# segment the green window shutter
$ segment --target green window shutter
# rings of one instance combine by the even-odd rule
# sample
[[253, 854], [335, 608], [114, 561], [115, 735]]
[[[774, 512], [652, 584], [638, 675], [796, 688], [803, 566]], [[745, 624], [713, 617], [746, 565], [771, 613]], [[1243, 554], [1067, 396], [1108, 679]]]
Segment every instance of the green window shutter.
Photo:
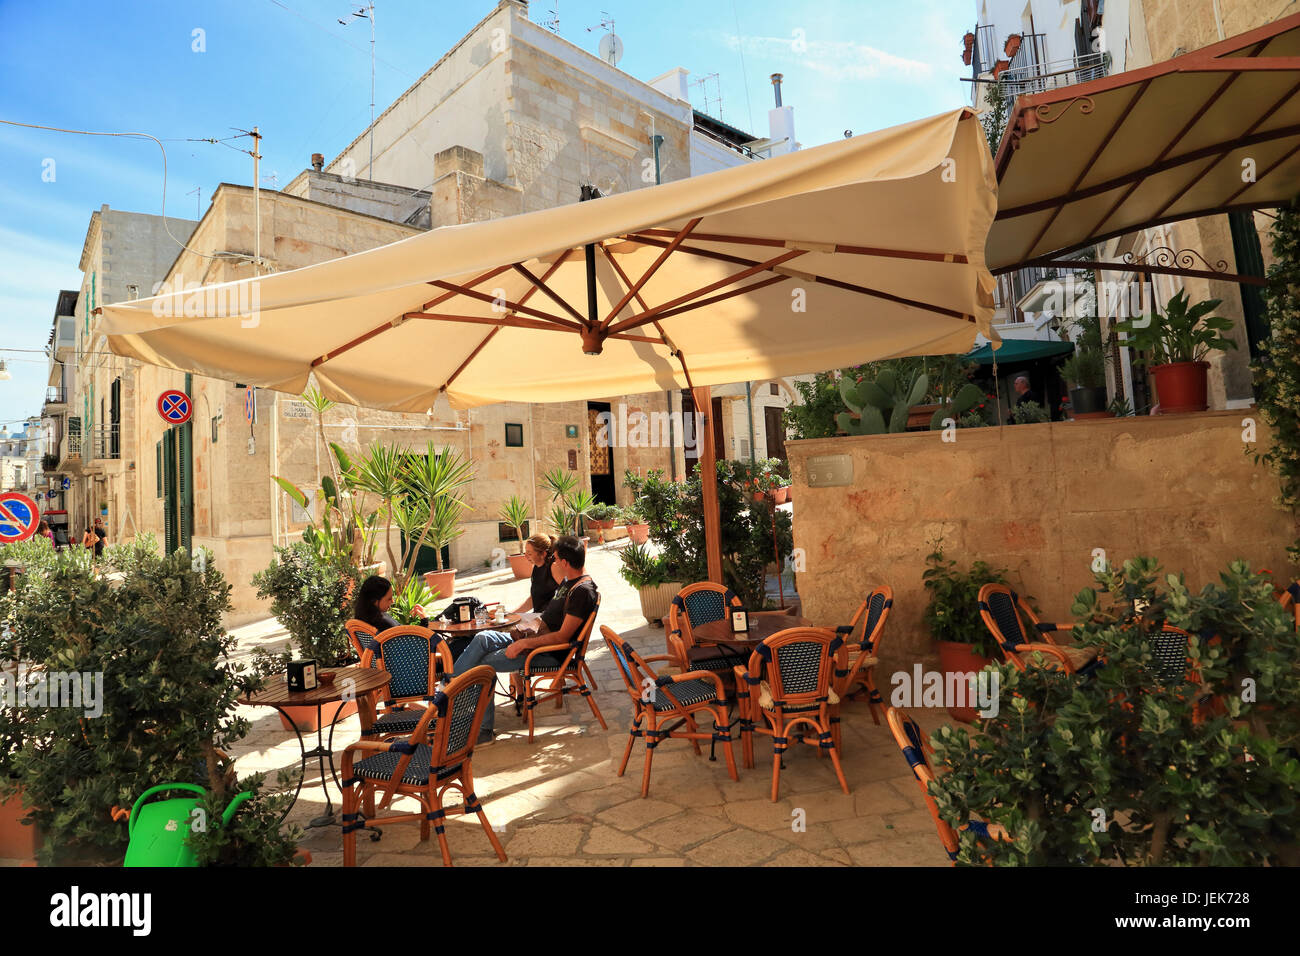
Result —
[[188, 422], [178, 428], [179, 458], [178, 515], [179, 547], [190, 554], [193, 529], [193, 498], [192, 423]]
[[177, 538], [177, 498], [176, 494], [177, 482], [176, 468], [177, 463], [175, 431], [169, 429], [164, 435], [163, 443], [164, 467], [164, 512], [165, 546], [166, 553], [172, 554], [179, 545]]
[[155, 444], [156, 460], [156, 482], [157, 486], [156, 495], [157, 498], [162, 498], [163, 494], [163, 465], [162, 442], [161, 440]]

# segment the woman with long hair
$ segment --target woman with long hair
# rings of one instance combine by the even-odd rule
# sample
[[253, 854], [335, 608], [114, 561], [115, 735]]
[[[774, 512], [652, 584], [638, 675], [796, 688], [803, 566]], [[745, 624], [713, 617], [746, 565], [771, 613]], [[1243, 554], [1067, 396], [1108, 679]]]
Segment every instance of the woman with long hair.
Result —
[[531, 576], [530, 595], [513, 613], [522, 613], [535, 610], [539, 612], [547, 607], [558, 586], [551, 572], [551, 567], [554, 557], [555, 538], [543, 532], [531, 535], [526, 541], [524, 552], [534, 567]]
[[391, 607], [395, 596], [393, 586], [387, 578], [377, 575], [372, 575], [363, 582], [358, 591], [354, 606], [354, 618], [360, 620], [381, 632], [399, 625], [387, 612]]

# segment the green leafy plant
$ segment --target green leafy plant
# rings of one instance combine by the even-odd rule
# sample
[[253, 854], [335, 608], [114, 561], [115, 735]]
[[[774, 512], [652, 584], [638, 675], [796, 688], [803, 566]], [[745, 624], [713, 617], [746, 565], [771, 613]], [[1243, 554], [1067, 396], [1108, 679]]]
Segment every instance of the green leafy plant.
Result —
[[411, 576], [401, 592], [395, 594], [393, 603], [390, 608], [390, 614], [400, 625], [412, 625], [419, 624], [422, 617], [430, 617], [433, 604], [439, 596], [438, 590], [429, 588], [421, 576]]
[[1018, 424], [1043, 423], [1049, 421], [1050, 417], [1046, 408], [1036, 402], [1030, 401], [1014, 405], [1011, 411], [1011, 416], [1013, 423]]
[[623, 548], [620, 554], [620, 575], [631, 587], [638, 588], [655, 587], [673, 580], [669, 572], [666, 560], [661, 556], [655, 554], [645, 545], [631, 544]]
[[[778, 509], [773, 518], [765, 504], [755, 503], [746, 483], [750, 475], [741, 462], [719, 461], [717, 467], [723, 581], [734, 590], [746, 607], [757, 610], [766, 606], [766, 569], [773, 559], [773, 519], [777, 546], [782, 554], [789, 554], [793, 546], [791, 518], [787, 512]], [[636, 505], [650, 527], [650, 537], [663, 559], [668, 580], [685, 582], [706, 581], [708, 574], [703, 521], [702, 487], [698, 474], [680, 482], [666, 481], [661, 470], [653, 470], [641, 477], [628, 470], [623, 481], [633, 494]]]
[[1060, 365], [1060, 374], [1076, 388], [1097, 388], [1105, 386], [1105, 358], [1100, 349], [1088, 348], [1076, 345], [1076, 351]]
[[[1264, 462], [1277, 476], [1282, 490], [1276, 503], [1294, 516], [1300, 513], [1300, 213], [1292, 206], [1280, 210], [1271, 231], [1272, 249], [1275, 261], [1268, 269], [1268, 283], [1262, 292], [1271, 333], [1260, 345], [1260, 353], [1253, 366], [1255, 392], [1260, 410], [1272, 433], [1272, 440], [1267, 449], [1255, 454], [1255, 462]], [[1300, 565], [1300, 538], [1288, 549], [1293, 563]]]
[[[944, 819], [955, 823], [975, 816], [1005, 826], [1012, 840], [977, 843], [972, 835], [962, 837], [961, 862], [1018, 865], [1295, 865], [1300, 862], [1300, 809], [1294, 796], [1300, 779], [1300, 637], [1275, 596], [1271, 579], [1238, 560], [1197, 594], [1177, 575], [1162, 575], [1155, 558], [1138, 558], [1097, 574], [1097, 586], [1080, 592], [1072, 608], [1076, 644], [1096, 647], [1105, 663], [1087, 679], [1052, 668], [998, 666], [1000, 712], [970, 731], [941, 727], [932, 738], [936, 759], [948, 769], [930, 789]], [[1165, 621], [1188, 631], [1185, 666], [1170, 674], [1157, 650]]]
[[524, 541], [523, 530], [529, 519], [530, 511], [528, 504], [516, 495], [512, 495], [509, 501], [500, 510], [499, 517], [514, 530], [518, 541], [519, 554], [524, 554]]
[[409, 545], [408, 553], [404, 557], [402, 570], [393, 583], [400, 593], [413, 573], [421, 550], [426, 543], [436, 544], [436, 567], [443, 571], [441, 549], [464, 532], [459, 527], [459, 521], [467, 506], [458, 492], [474, 479], [473, 465], [457, 451], [450, 449], [438, 450], [431, 440], [424, 454], [409, 454], [403, 476], [405, 493], [393, 502], [394, 520], [405, 534]]
[[997, 643], [981, 618], [978, 603], [979, 590], [985, 585], [992, 583], [1007, 584], [1006, 569], [993, 567], [982, 561], [974, 561], [968, 571], [960, 571], [956, 562], [945, 555], [941, 543], [935, 543], [935, 549], [926, 558], [926, 569], [922, 575], [924, 586], [930, 597], [922, 619], [934, 640], [972, 645], [972, 653], [986, 657], [997, 656]]
[[783, 426], [794, 440], [833, 437], [838, 431], [836, 416], [845, 407], [840, 395], [837, 376], [833, 371], [817, 372], [811, 381], [796, 378], [793, 383], [800, 400], [786, 408], [783, 413]]
[[[47, 561], [29, 563], [15, 590], [1, 596], [7, 645], [35, 668], [30, 673], [81, 674], [84, 706], [28, 706], [16, 735], [11, 723], [0, 735], [5, 741], [0, 792], [7, 796], [20, 785], [32, 816], [48, 836], [40, 858], [44, 863], [120, 860], [127, 839], [126, 828], [109, 817], [112, 806], [127, 808], [149, 787], [173, 781], [198, 782], [223, 802], [229, 799], [229, 767], [221, 754], [248, 733], [248, 722], [237, 715], [236, 701], [256, 686], [256, 677], [231, 659], [236, 643], [221, 624], [229, 603], [230, 588], [208, 554], [198, 561], [180, 551], [161, 557], [149, 535], [106, 549], [103, 575], [77, 552], [51, 553]], [[87, 695], [98, 684], [94, 706]]]
[[337, 666], [355, 661], [353, 649], [343, 626], [352, 616], [353, 595], [362, 578], [355, 565], [336, 556], [322, 556], [306, 542], [297, 542], [277, 549], [271, 565], [252, 577], [259, 597], [271, 598], [271, 611], [289, 632], [302, 657], [315, 659], [323, 666]]
[[1130, 401], [1125, 397], [1117, 397], [1109, 403], [1108, 410], [1116, 417], [1126, 417], [1134, 415], [1134, 411]]
[[1219, 299], [1207, 300], [1191, 305], [1185, 290], [1180, 290], [1167, 303], [1163, 314], [1153, 307], [1152, 313], [1141, 320], [1131, 319], [1116, 324], [1115, 329], [1128, 335], [1127, 345], [1138, 351], [1146, 353], [1146, 357], [1134, 361], [1152, 366], [1203, 361], [1211, 350], [1225, 351], [1236, 346], [1235, 341], [1220, 334], [1232, 328], [1232, 320], [1211, 314], [1222, 303]]
[[[273, 795], [262, 795], [264, 775], [260, 774], [241, 780], [222, 795], [208, 794], [199, 802], [207, 825], [200, 829], [192, 829], [186, 843], [194, 853], [199, 867], [264, 867], [296, 865], [295, 852], [302, 830], [292, 825], [282, 829], [280, 821], [294, 799], [292, 793], [284, 792]], [[252, 792], [253, 797], [239, 805], [227, 822], [219, 823], [230, 802], [229, 793]]]

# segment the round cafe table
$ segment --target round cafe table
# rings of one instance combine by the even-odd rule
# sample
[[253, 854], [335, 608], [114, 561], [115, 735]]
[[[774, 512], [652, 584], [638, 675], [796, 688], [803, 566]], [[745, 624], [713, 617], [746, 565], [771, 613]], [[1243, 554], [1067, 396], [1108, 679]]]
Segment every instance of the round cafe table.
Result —
[[[289, 692], [284, 674], [267, 678], [265, 688], [240, 698], [240, 704], [273, 706], [282, 715], [294, 730], [298, 740], [301, 756], [299, 781], [293, 800], [282, 818], [287, 817], [301, 792], [308, 763], [312, 757], [318, 758], [321, 775], [321, 785], [326, 797], [326, 812], [310, 821], [308, 828], [334, 825], [335, 820], [325, 767], [327, 759], [335, 785], [340, 785], [333, 759], [333, 734], [343, 708], [337, 708], [330, 723], [328, 747], [323, 739], [322, 705], [343, 701], [346, 697], [356, 700], [359, 708], [364, 708], [373, 720], [374, 695], [389, 682], [387, 670], [352, 666], [337, 668], [322, 668], [319, 672], [335, 674], [332, 683], [320, 683], [313, 691]], [[317, 747], [308, 751], [302, 734], [287, 707], [315, 706], [317, 711]]]
[[729, 618], [691, 626], [691, 630], [696, 643], [720, 647], [743, 659], [740, 663], [747, 663], [750, 655], [763, 640], [783, 630], [798, 627], [814, 627], [813, 622], [781, 611], [749, 612], [749, 630], [745, 635], [732, 632]]
[[508, 613], [502, 621], [494, 621], [490, 618], [482, 624], [477, 623], [472, 619], [467, 622], [449, 622], [434, 618], [429, 621], [430, 630], [447, 635], [447, 643], [454, 660], [458, 659], [461, 653], [468, 647], [469, 643], [479, 632], [490, 630], [508, 631], [523, 618], [518, 613]]

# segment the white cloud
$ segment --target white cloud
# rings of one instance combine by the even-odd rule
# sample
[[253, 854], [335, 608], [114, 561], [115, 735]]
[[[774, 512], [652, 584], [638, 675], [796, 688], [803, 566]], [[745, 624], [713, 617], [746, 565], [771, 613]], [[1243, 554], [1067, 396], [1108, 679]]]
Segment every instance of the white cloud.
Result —
[[934, 67], [928, 63], [895, 55], [868, 45], [852, 41], [804, 40], [797, 51], [795, 37], [738, 36], [724, 33], [724, 41], [729, 49], [777, 61], [787, 61], [832, 79], [841, 80], [857, 80], [881, 77], [904, 78], [928, 82], [934, 74]]

